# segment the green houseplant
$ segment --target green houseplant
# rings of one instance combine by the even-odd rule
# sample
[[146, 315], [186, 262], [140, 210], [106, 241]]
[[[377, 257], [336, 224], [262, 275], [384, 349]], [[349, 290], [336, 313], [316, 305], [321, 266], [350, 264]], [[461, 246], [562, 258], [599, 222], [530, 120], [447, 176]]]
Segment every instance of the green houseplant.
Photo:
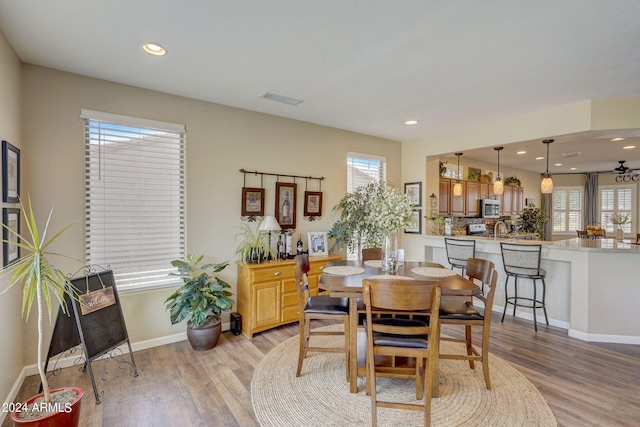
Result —
[[171, 323], [176, 324], [188, 318], [187, 325], [187, 337], [193, 349], [197, 351], [204, 351], [215, 347], [221, 333], [221, 311], [229, 311], [233, 306], [233, 302], [230, 298], [233, 294], [229, 291], [230, 285], [221, 279], [212, 275], [223, 270], [228, 266], [228, 262], [214, 264], [208, 263], [198, 267], [203, 258], [202, 254], [196, 259], [193, 254], [188, 254], [185, 260], [177, 260], [171, 261], [171, 265], [179, 270], [169, 274], [183, 279], [183, 285], [165, 300], [167, 310], [169, 310]]
[[521, 217], [517, 221], [517, 226], [519, 227], [519, 231], [523, 233], [537, 233], [542, 241], [545, 238], [544, 231], [545, 224], [549, 221], [549, 217], [544, 214], [541, 209], [532, 204], [523, 210]]
[[383, 181], [377, 181], [357, 188], [354, 192], [347, 193], [332, 210], [340, 212], [340, 218], [333, 225], [328, 234], [334, 241], [331, 251], [347, 248], [361, 254], [362, 244], [366, 247], [380, 247], [385, 233], [390, 232], [398, 232], [409, 225], [413, 208], [407, 196], [391, 183]]
[[270, 255], [273, 259], [276, 256], [267, 241], [268, 235], [267, 231], [259, 230], [264, 218], [256, 223], [255, 231], [248, 223], [244, 223], [237, 227], [240, 231], [236, 234], [235, 239], [238, 243], [235, 252], [241, 262], [250, 263], [259, 263]]
[[504, 180], [504, 184], [506, 185], [510, 185], [521, 186], [521, 182], [520, 179], [515, 176], [509, 176], [511, 177], [506, 177]]
[[[52, 264], [49, 258], [53, 256], [67, 256], [56, 253], [49, 252], [48, 248], [70, 225], [64, 228], [48, 240], [47, 239], [53, 208], [49, 213], [44, 229], [38, 228], [30, 198], [28, 210], [20, 203], [24, 222], [27, 232], [21, 234], [4, 223], [3, 226], [9, 235], [9, 239], [3, 239], [3, 242], [16, 245], [26, 253], [20, 258], [0, 270], [0, 278], [8, 277], [8, 283], [2, 294], [15, 286], [21, 286], [23, 295], [22, 308], [22, 315], [28, 319], [34, 299], [37, 307], [37, 330], [38, 334], [37, 365], [43, 392], [19, 405], [19, 410], [11, 413], [11, 417], [16, 424], [53, 425], [78, 425], [81, 401], [84, 391], [78, 387], [64, 387], [51, 390], [44, 369], [44, 319], [47, 312], [50, 320], [54, 308], [52, 301], [56, 299], [64, 311], [69, 313], [64, 301], [65, 293], [75, 298], [73, 290], [64, 273]], [[39, 402], [45, 403], [47, 408], [43, 410]]]

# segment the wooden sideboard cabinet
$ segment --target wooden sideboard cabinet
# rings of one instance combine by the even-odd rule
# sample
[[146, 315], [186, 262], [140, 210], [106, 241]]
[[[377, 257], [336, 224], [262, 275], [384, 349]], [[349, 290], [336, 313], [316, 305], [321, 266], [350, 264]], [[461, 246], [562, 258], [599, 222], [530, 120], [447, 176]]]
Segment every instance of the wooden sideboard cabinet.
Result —
[[[242, 332], [250, 339], [256, 333], [298, 320], [298, 306], [295, 276], [295, 260], [279, 260], [277, 261], [269, 261], [257, 264], [246, 264], [236, 261], [238, 272], [237, 310], [242, 316]], [[341, 256], [327, 256], [323, 257], [309, 257], [310, 269], [308, 273], [311, 295], [317, 295], [319, 277], [328, 261], [341, 259]]]

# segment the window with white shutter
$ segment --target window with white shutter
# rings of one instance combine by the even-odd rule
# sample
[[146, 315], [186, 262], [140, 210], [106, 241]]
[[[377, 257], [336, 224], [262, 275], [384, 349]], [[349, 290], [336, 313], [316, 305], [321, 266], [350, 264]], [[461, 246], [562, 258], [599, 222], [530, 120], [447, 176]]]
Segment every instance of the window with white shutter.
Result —
[[85, 120], [85, 250], [87, 263], [108, 267], [113, 270], [116, 283], [120, 292], [154, 288], [176, 284], [180, 282], [167, 274], [173, 270], [169, 261], [185, 258], [185, 130], [183, 125], [160, 122], [82, 109], [81, 117]]
[[622, 226], [624, 233], [631, 233], [631, 230], [635, 230], [635, 186], [599, 186], [600, 202], [600, 209], [601, 225], [604, 226], [608, 233], [614, 233], [617, 226], [611, 223], [610, 219], [612, 214], [631, 214], [631, 222]]
[[556, 187], [553, 192], [553, 234], [575, 234], [575, 231], [584, 229], [582, 222], [583, 187]]

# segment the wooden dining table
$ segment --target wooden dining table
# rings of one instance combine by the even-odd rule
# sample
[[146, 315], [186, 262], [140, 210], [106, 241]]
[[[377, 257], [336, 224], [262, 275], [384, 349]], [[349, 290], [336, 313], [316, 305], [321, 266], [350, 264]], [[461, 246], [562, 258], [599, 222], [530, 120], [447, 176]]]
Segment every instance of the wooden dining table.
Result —
[[[386, 274], [381, 270], [380, 261], [333, 260], [327, 263], [319, 280], [319, 290], [328, 291], [331, 297], [349, 298], [349, 320], [350, 324], [349, 353], [347, 357], [350, 393], [358, 393], [357, 380], [358, 376], [366, 376], [366, 367], [358, 362], [358, 299], [363, 297], [362, 284], [363, 279]], [[443, 296], [450, 296], [470, 298], [480, 293], [480, 287], [471, 281], [457, 274], [445, 277], [436, 277], [417, 274], [413, 270], [419, 267], [444, 268], [442, 265], [429, 262], [404, 262], [398, 268], [397, 276], [403, 276], [421, 280], [427, 280], [436, 283], [441, 287]], [[345, 267], [337, 274], [329, 274], [332, 269], [328, 267]], [[395, 275], [388, 275], [390, 279]], [[438, 395], [436, 389], [434, 396]]]

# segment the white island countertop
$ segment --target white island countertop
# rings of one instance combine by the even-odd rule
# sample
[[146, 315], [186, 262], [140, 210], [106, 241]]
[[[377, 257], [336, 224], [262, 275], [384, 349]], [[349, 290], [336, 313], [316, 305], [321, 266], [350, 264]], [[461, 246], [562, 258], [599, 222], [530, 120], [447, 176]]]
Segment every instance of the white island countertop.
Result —
[[[517, 240], [513, 238], [499, 238], [464, 236], [450, 237], [476, 240], [476, 257], [492, 261], [496, 266], [499, 284], [494, 301], [494, 310], [501, 313], [504, 307], [504, 283], [506, 279], [502, 260], [500, 243], [542, 244], [542, 268], [546, 270], [546, 301], [550, 324], [567, 329], [570, 336], [588, 341], [640, 344], [640, 311], [636, 310], [640, 298], [640, 284], [637, 278], [637, 273], [640, 262], [640, 245], [636, 244], [634, 239], [617, 240], [609, 238], [599, 239], [586, 239], [574, 238], [558, 241]], [[424, 261], [436, 262], [449, 267], [443, 236], [424, 235]], [[531, 309], [519, 308], [515, 316], [532, 319]], [[532, 291], [531, 281], [522, 280], [521, 293], [526, 294]], [[509, 286], [513, 293], [513, 279]], [[539, 312], [538, 321], [543, 316]]]

